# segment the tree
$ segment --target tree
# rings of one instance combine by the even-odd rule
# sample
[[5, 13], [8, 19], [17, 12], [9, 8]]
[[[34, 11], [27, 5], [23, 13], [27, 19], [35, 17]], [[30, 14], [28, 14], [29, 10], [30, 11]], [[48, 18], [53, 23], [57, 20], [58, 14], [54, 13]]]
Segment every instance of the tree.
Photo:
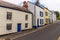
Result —
[[57, 17], [59, 17], [60, 13], [58, 11], [54, 11]]

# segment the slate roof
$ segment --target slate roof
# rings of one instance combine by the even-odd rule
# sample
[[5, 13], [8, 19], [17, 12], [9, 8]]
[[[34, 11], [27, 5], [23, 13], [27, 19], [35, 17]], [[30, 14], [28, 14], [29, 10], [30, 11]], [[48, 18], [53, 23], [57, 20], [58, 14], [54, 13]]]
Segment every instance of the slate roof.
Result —
[[4, 1], [0, 1], [0, 7], [3, 7], [12, 9], [22, 11], [26, 12], [30, 12], [30, 11], [20, 6], [10, 3]]

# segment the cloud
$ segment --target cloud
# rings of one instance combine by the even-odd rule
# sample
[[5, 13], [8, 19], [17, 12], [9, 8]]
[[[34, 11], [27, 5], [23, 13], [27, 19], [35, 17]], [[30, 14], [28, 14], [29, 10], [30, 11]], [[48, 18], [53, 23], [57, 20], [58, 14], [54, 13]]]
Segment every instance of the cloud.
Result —
[[42, 5], [43, 4], [51, 10], [56, 10], [60, 11], [60, 0], [41, 0]]
[[17, 5], [22, 2], [25, 1], [33, 1], [31, 0], [2, 0], [4, 1], [11, 2], [9, 3], [17, 4]]
[[19, 0], [4, 0], [2, 1], [6, 1], [14, 4], [18, 4]]

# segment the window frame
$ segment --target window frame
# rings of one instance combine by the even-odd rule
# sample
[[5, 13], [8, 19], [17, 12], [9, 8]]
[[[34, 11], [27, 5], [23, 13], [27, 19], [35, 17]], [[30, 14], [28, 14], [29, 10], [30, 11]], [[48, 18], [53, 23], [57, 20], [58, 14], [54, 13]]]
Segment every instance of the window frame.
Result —
[[45, 12], [45, 15], [48, 16], [48, 12]]
[[11, 20], [12, 18], [12, 12], [7, 12], [7, 20]]
[[28, 20], [28, 15], [25, 15], [25, 20]]
[[40, 24], [44, 24], [44, 20], [42, 19], [40, 19]]
[[25, 28], [28, 28], [28, 23], [25, 23]]
[[43, 13], [44, 12], [40, 11], [40, 16], [43, 17]]
[[6, 29], [8, 30], [12, 30], [12, 23], [8, 23], [7, 25], [6, 23]]

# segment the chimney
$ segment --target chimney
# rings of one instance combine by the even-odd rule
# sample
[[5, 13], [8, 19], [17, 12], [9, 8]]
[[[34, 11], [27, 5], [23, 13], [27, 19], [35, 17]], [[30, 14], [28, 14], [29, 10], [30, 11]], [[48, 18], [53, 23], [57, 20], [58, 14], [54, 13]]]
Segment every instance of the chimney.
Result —
[[28, 5], [26, 1], [23, 2], [23, 7], [26, 9], [28, 9]]
[[36, 0], [36, 5], [39, 6], [40, 6], [39, 0]]
[[36, 1], [39, 2], [39, 0]]

